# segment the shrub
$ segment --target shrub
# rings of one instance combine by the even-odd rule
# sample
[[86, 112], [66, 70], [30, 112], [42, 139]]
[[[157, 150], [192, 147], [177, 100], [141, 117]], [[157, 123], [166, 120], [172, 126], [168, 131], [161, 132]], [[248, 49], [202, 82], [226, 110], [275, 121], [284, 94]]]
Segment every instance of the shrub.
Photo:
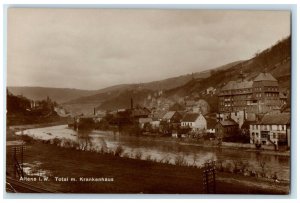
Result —
[[121, 147], [123, 146], [118, 145], [114, 152], [114, 156], [116, 156], [120, 157], [124, 151], [125, 150]]
[[233, 172], [232, 164], [229, 162], [227, 163], [226, 164], [224, 170], [226, 172], [231, 172], [229, 173]]
[[124, 153], [123, 156], [123, 158], [129, 158], [129, 154], [128, 153]]
[[169, 157], [165, 157], [164, 160], [165, 165], [166, 164], [170, 164], [170, 158]]
[[151, 155], [147, 155], [145, 159], [145, 160], [150, 161], [151, 161]]
[[218, 160], [217, 163], [217, 169], [222, 172], [224, 171], [223, 162], [223, 160]]
[[142, 156], [142, 154], [139, 150], [137, 153], [136, 151], [135, 157], [136, 159], [140, 160]]
[[248, 161], [240, 161], [240, 164], [239, 162], [241, 172], [244, 173], [247, 171], [248, 171], [249, 163]]
[[21, 137], [24, 142], [28, 144], [33, 143], [35, 141], [34, 138], [33, 138], [30, 136], [26, 135], [22, 135]]
[[50, 142], [52, 144], [59, 145], [61, 141], [59, 140], [61, 139], [55, 138], [53, 139], [51, 139]]
[[187, 162], [186, 161], [182, 155], [179, 155], [175, 157], [175, 165], [180, 166], [187, 166]]
[[266, 173], [265, 169], [266, 163], [264, 160], [259, 160], [259, 165], [261, 168], [261, 177], [266, 177]]

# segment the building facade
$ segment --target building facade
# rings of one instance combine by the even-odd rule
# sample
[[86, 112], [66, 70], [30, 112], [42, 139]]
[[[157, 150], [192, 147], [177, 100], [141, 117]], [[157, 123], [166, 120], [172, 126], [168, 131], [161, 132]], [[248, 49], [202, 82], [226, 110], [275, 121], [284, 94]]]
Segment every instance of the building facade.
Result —
[[225, 141], [230, 138], [236, 136], [238, 134], [239, 126], [235, 121], [231, 120], [226, 120], [224, 121], [220, 121], [216, 124], [215, 129], [215, 134], [217, 139]]
[[194, 113], [187, 113], [183, 118], [181, 122], [181, 127], [184, 128], [190, 128], [193, 130], [191, 131], [198, 132], [203, 131], [207, 129], [207, 123], [205, 118], [202, 114]]
[[236, 81], [231, 81], [226, 84], [220, 91], [219, 95], [219, 113], [226, 113], [244, 111], [248, 113], [256, 113], [254, 114], [264, 113], [280, 108], [281, 104], [280, 100], [279, 93], [278, 81], [269, 73], [264, 72], [259, 74], [253, 81], [247, 81], [243, 79]]
[[258, 146], [263, 145], [273, 145], [275, 149], [277, 149], [281, 146], [290, 146], [290, 114], [288, 113], [281, 113], [283, 114], [273, 115], [265, 115], [260, 122], [255, 122], [257, 123], [250, 124], [250, 143]]

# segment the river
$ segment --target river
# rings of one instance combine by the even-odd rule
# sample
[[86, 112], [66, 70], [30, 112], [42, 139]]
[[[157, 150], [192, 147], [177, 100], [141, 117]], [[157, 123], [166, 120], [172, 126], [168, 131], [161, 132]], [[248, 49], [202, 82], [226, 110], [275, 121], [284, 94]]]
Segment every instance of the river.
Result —
[[98, 151], [102, 150], [107, 151], [113, 151], [120, 145], [124, 151], [121, 156], [127, 156], [132, 158], [136, 158], [167, 162], [174, 164], [177, 157], [182, 157], [188, 164], [200, 166], [208, 160], [223, 161], [225, 167], [227, 164], [241, 161], [245, 163], [247, 162], [249, 170], [255, 169], [257, 171], [262, 170], [261, 163], [265, 163], [265, 169], [268, 174], [273, 174], [276, 172], [279, 179], [290, 181], [290, 157], [286, 156], [258, 153], [252, 150], [240, 149], [234, 149], [224, 148], [220, 149], [212, 147], [206, 147], [196, 144], [185, 143], [176, 138], [164, 137], [152, 137], [119, 135], [118, 133], [98, 131], [92, 131], [85, 135], [67, 127], [67, 125], [60, 125], [49, 127], [29, 129], [15, 133], [19, 135], [26, 134], [36, 139], [43, 140], [52, 140], [55, 138], [64, 141], [60, 144], [68, 143], [69, 141], [78, 143], [81, 148]]

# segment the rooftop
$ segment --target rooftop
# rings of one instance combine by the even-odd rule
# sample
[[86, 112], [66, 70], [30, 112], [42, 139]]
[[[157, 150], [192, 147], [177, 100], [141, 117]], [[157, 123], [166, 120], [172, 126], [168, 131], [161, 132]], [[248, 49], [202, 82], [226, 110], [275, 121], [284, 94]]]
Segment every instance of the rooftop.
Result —
[[206, 117], [207, 125], [207, 129], [214, 129], [216, 124], [217, 124], [217, 120], [215, 119]]
[[254, 80], [255, 82], [260, 81], [278, 81], [269, 73], [260, 73]]
[[168, 120], [172, 118], [176, 112], [177, 111], [170, 111], [166, 113], [165, 114], [163, 117], [163, 119]]
[[280, 113], [282, 114], [272, 115], [265, 115], [262, 119], [260, 123], [260, 124], [267, 125], [265, 124], [271, 125], [269, 124], [283, 125], [290, 124], [291, 117], [290, 113]]
[[241, 89], [252, 88], [253, 82], [254, 81], [239, 81], [241, 82], [235, 81], [229, 81], [222, 89], [222, 90], [226, 90]]
[[223, 121], [220, 121], [220, 124], [223, 126], [229, 126], [238, 125], [235, 121], [231, 120], [227, 120]]
[[195, 122], [200, 115], [201, 114], [195, 113], [189, 113], [185, 114], [182, 120], [182, 122]]

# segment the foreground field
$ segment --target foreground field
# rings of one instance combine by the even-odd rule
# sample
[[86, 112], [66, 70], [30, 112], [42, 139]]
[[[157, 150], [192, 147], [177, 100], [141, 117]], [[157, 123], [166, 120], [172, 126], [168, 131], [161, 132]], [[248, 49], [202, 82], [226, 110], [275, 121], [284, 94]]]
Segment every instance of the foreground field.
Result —
[[[62, 193], [137, 193], [160, 194], [203, 194], [202, 170], [197, 168], [173, 165], [153, 162], [126, 158], [121, 158], [116, 156], [76, 150], [69, 148], [63, 148], [53, 145], [35, 141], [27, 146], [24, 157], [24, 162], [31, 166], [31, 173], [49, 177], [49, 181], [29, 181], [27, 183], [50, 190]], [[276, 183], [252, 177], [246, 177], [229, 173], [217, 173], [216, 193], [221, 194], [288, 194], [289, 190], [289, 183]], [[8, 176], [13, 176], [12, 164], [9, 150], [7, 153], [7, 172]], [[91, 181], [88, 182], [80, 181], [80, 178], [107, 178], [114, 181], [103, 181], [99, 182]], [[54, 177], [67, 178], [59, 181]], [[73, 177], [78, 181], [70, 181]]]

